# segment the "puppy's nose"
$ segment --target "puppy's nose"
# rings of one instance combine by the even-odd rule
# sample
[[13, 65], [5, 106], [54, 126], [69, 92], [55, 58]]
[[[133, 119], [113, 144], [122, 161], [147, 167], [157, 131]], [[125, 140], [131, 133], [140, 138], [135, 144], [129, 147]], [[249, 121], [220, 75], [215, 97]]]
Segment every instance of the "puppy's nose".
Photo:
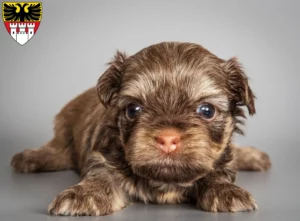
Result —
[[156, 146], [159, 150], [160, 149], [166, 153], [169, 153], [175, 150], [179, 147], [181, 141], [181, 137], [179, 133], [178, 132], [174, 130], [167, 129], [162, 131], [161, 132], [156, 138]]

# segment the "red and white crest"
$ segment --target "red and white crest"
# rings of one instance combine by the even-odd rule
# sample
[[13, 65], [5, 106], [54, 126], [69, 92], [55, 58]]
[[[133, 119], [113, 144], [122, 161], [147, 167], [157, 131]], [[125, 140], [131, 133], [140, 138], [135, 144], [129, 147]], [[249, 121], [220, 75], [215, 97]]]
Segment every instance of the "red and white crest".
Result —
[[21, 45], [23, 45], [29, 41], [36, 33], [39, 27], [41, 21], [42, 15], [42, 2], [2, 2], [2, 15], [5, 26], [7, 30], [11, 37]]

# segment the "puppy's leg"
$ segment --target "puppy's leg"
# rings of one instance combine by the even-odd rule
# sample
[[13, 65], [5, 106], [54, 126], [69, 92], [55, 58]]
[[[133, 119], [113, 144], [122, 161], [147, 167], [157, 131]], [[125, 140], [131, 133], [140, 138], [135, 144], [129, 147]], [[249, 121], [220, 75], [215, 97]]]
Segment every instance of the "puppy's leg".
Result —
[[120, 188], [120, 186], [115, 185], [114, 181], [109, 173], [106, 168], [103, 156], [99, 153], [95, 153], [91, 158], [87, 160], [89, 164], [86, 169], [85, 167], [87, 173], [80, 183], [67, 189], [59, 194], [48, 207], [48, 212], [53, 215], [69, 215], [73, 216], [77, 215], [81, 216], [86, 215], [98, 216], [111, 214], [112, 212], [117, 211], [125, 207], [127, 203], [127, 198], [124, 193]]
[[53, 171], [69, 169], [73, 169], [74, 167], [72, 160], [72, 151], [74, 151], [73, 143], [72, 128], [72, 118], [70, 118], [70, 113], [71, 111], [65, 108], [55, 117], [54, 134], [55, 134], [54, 138], [43, 146], [37, 149], [27, 149], [22, 152], [18, 153], [14, 155], [11, 161], [11, 165], [16, 172], [26, 172], [24, 173], [34, 172]]
[[71, 157], [70, 148], [65, 147], [62, 143], [55, 138], [45, 145], [38, 149], [27, 149], [22, 152], [18, 153], [14, 155], [11, 161], [11, 165], [16, 172], [27, 173], [34, 172], [53, 171], [69, 169], [73, 169], [73, 165]]
[[230, 144], [227, 148], [215, 166], [215, 171], [210, 173], [205, 177], [201, 179], [196, 182], [197, 202], [197, 207], [206, 211], [213, 212], [229, 212], [248, 211], [256, 209], [257, 205], [249, 192], [238, 186], [233, 183], [235, 180], [237, 169], [235, 165], [234, 159], [235, 155], [235, 150]]
[[236, 160], [237, 166], [239, 170], [262, 171], [267, 171], [271, 166], [271, 162], [270, 158], [268, 154], [253, 147], [242, 147], [240, 148], [235, 148], [236, 154]]
[[198, 193], [197, 207], [205, 211], [214, 212], [230, 212], [249, 211], [257, 209], [257, 205], [249, 192], [238, 186], [232, 183], [228, 182], [214, 180], [214, 178], [210, 178], [197, 184], [199, 189]]

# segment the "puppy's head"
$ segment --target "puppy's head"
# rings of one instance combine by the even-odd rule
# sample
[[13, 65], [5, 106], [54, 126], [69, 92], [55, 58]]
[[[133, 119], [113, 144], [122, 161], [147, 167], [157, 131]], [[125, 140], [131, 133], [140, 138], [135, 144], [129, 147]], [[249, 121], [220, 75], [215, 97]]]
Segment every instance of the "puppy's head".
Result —
[[240, 106], [246, 106], [251, 115], [255, 113], [254, 96], [248, 84], [247, 78], [243, 72], [239, 63], [235, 58], [225, 61], [217, 57], [199, 45], [188, 43], [176, 43], [172, 42], [153, 45], [144, 49], [132, 56], [128, 57], [124, 54], [118, 52], [107, 71], [100, 77], [97, 88], [100, 100], [107, 108], [116, 108], [118, 113], [117, 119], [126, 159], [129, 163], [134, 173], [148, 179], [164, 182], [184, 183], [193, 181], [203, 176], [214, 169], [214, 165], [223, 153], [229, 142], [234, 131], [241, 132], [237, 125], [241, 121], [237, 118], [245, 116]]

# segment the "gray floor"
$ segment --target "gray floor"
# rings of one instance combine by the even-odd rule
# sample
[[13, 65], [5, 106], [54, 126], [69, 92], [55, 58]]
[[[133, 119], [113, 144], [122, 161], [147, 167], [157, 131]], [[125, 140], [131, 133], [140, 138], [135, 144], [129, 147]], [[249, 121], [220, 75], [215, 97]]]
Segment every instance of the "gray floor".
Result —
[[237, 220], [261, 220], [265, 221], [282, 220], [299, 220], [299, 208], [300, 204], [298, 200], [300, 182], [298, 169], [299, 143], [291, 144], [287, 147], [285, 142], [278, 142], [270, 148], [274, 150], [270, 154], [273, 161], [273, 167], [270, 171], [265, 173], [245, 172], [240, 172], [238, 176], [237, 183], [250, 191], [254, 196], [259, 206], [259, 210], [254, 212], [246, 212], [233, 214], [221, 213], [209, 213], [196, 210], [192, 205], [149, 205], [137, 204], [129, 206], [122, 211], [106, 217], [54, 217], [47, 215], [47, 207], [56, 194], [71, 185], [79, 181], [78, 175], [71, 171], [34, 174], [17, 174], [13, 173], [9, 165], [10, 159], [14, 152], [21, 149], [14, 146], [14, 141], [2, 141], [1, 146], [11, 148], [5, 148], [0, 157], [1, 178], [0, 182], [1, 186], [0, 193], [0, 221], [24, 221], [28, 220], [32, 221], [45, 220], [117, 220], [188, 220], [220, 220], [224, 221], [228, 220], [232, 221]]

